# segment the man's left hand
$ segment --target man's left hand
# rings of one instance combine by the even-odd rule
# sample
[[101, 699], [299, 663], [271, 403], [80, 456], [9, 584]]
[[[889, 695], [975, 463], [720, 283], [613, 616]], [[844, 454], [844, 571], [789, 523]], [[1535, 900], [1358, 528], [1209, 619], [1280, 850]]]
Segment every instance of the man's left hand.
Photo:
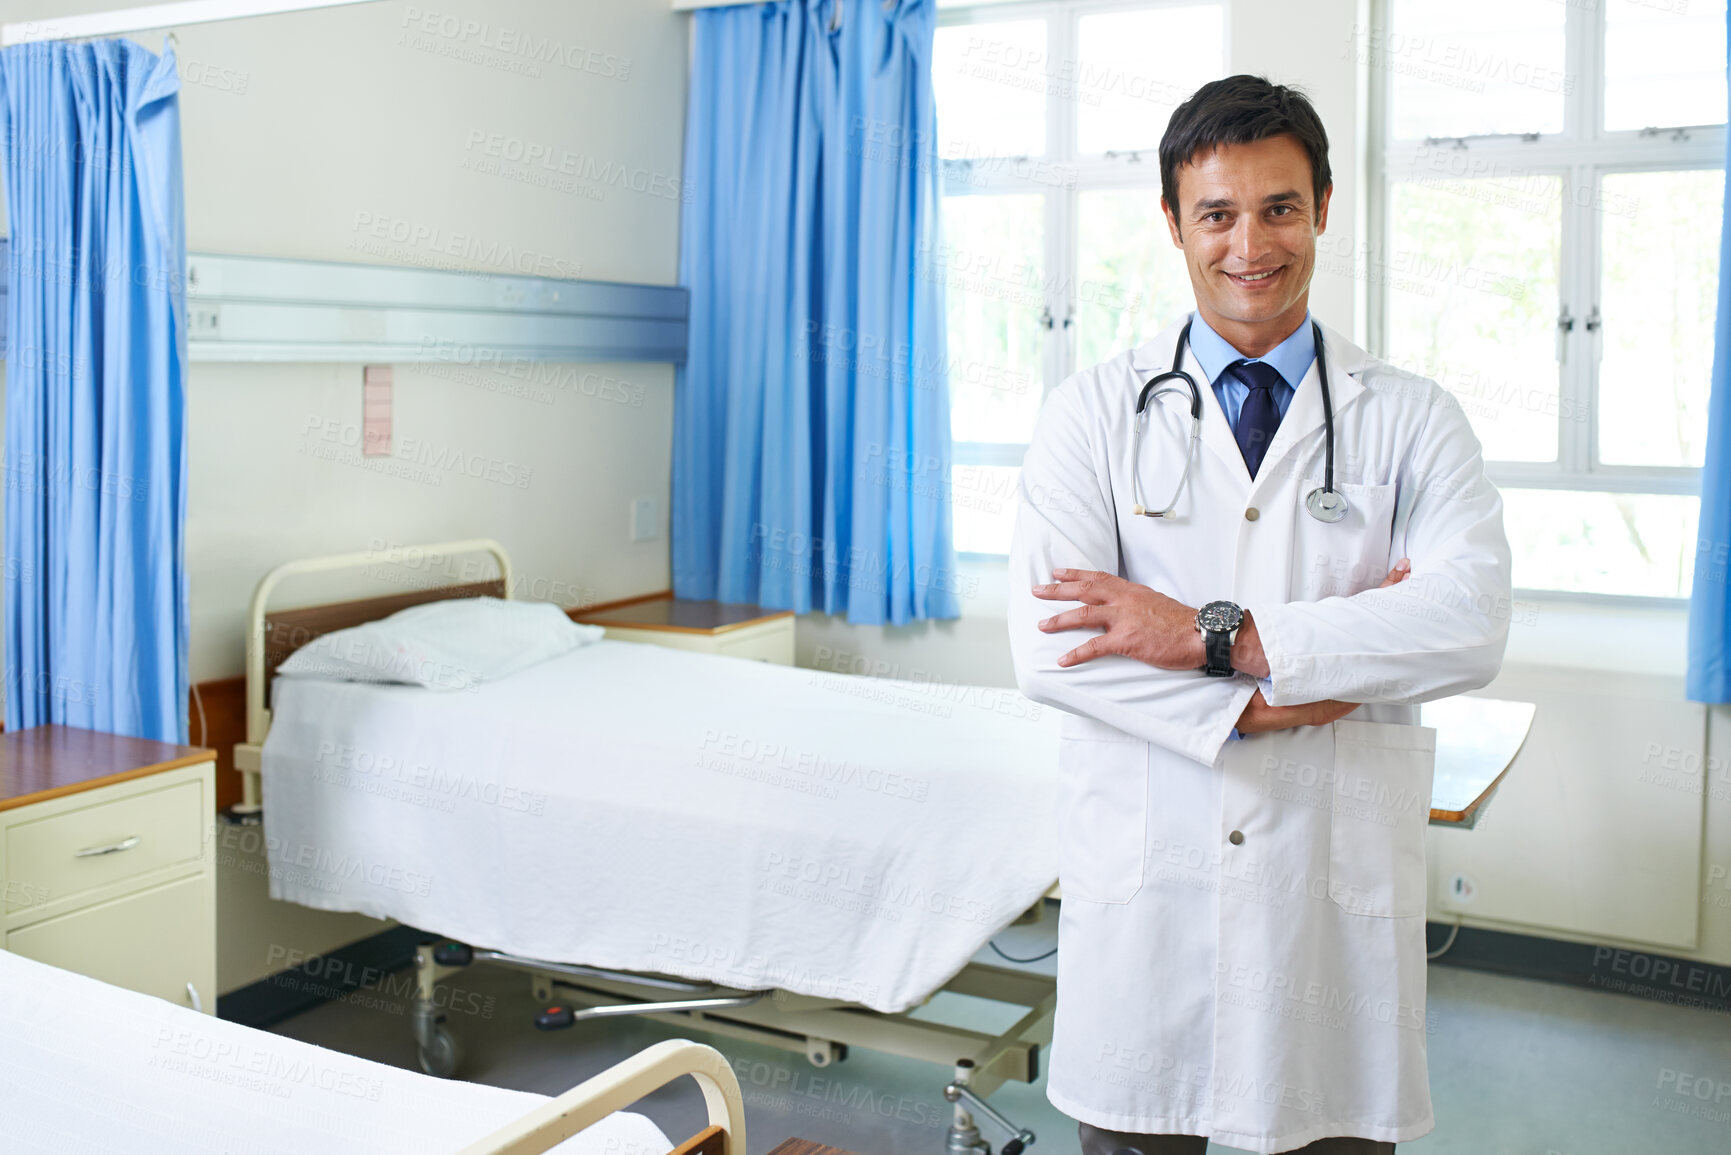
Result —
[[1104, 572], [1067, 569], [1057, 569], [1052, 584], [1032, 587], [1033, 596], [1045, 600], [1084, 603], [1040, 622], [1039, 629], [1048, 633], [1081, 628], [1096, 628], [1105, 631], [1059, 658], [1058, 665], [1067, 668], [1110, 654], [1126, 656], [1158, 668], [1176, 670], [1200, 669], [1206, 662], [1203, 639], [1195, 627], [1196, 610], [1150, 588]]

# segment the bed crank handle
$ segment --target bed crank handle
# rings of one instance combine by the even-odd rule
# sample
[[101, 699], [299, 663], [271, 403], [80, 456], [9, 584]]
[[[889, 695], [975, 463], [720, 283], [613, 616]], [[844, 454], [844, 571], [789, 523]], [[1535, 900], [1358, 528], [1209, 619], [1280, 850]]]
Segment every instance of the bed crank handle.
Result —
[[[1019, 1127], [994, 1108], [968, 1086], [964, 1078], [958, 1078], [943, 1089], [943, 1097], [952, 1104], [966, 1103], [970, 1110], [989, 1119], [1011, 1135], [1000, 1150], [999, 1155], [1021, 1155], [1037, 1138], [1032, 1131]], [[964, 1059], [958, 1068], [966, 1069], [972, 1067], [972, 1062]]]

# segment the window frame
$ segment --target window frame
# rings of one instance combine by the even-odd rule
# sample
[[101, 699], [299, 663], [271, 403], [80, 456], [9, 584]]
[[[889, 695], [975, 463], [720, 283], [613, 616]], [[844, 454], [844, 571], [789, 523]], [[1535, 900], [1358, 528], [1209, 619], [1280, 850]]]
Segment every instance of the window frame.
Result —
[[[1078, 202], [1083, 192], [1105, 189], [1148, 188], [1159, 198], [1158, 144], [1140, 150], [1082, 156], [1077, 154], [1079, 102], [1066, 96], [1060, 83], [1049, 84], [1045, 105], [1046, 151], [1042, 157], [996, 157], [941, 161], [941, 197], [1037, 194], [1044, 196], [1044, 282], [1042, 323], [1048, 332], [1042, 357], [1041, 399], [1076, 370], [1076, 296], [1080, 256]], [[991, 0], [981, 3], [939, 8], [938, 27], [984, 25], [1039, 18], [1047, 20], [1047, 60], [1069, 62], [1078, 59], [1079, 27], [1083, 17], [1112, 12], [1209, 6], [1221, 9], [1221, 52], [1229, 76], [1233, 0]], [[1021, 466], [1030, 442], [977, 442], [951, 439], [953, 466]], [[1029, 179], [1013, 172], [1015, 161], [1044, 160], [1048, 179]], [[1006, 552], [957, 551], [964, 560], [1002, 560], [1008, 557]]]
[[[1392, 253], [1390, 201], [1400, 173], [1415, 173], [1421, 149], [1451, 146], [1492, 167], [1492, 173], [1556, 173], [1563, 181], [1558, 297], [1562, 317], [1572, 318], [1572, 328], [1561, 334], [1562, 365], [1559, 374], [1558, 457], [1553, 463], [1486, 461], [1487, 477], [1500, 488], [1694, 496], [1700, 495], [1700, 467], [1613, 465], [1598, 460], [1600, 336], [1585, 324], [1598, 310], [1603, 249], [1601, 217], [1593, 208], [1603, 177], [1628, 172], [1725, 170], [1726, 124], [1609, 131], [1604, 128], [1605, 60], [1608, 20], [1605, 4], [1565, 4], [1564, 121], [1561, 133], [1394, 139], [1392, 130], [1390, 69], [1369, 66], [1367, 227], [1373, 258]], [[1518, 587], [1523, 598], [1645, 608], [1686, 608], [1689, 598]], [[1383, 279], [1367, 296], [1367, 348], [1386, 355], [1390, 285]], [[1371, 0], [1371, 28], [1386, 39], [1393, 0]], [[1572, 190], [1584, 187], [1594, 190], [1584, 207]], [[1563, 420], [1568, 412], [1586, 413], [1586, 420]]]

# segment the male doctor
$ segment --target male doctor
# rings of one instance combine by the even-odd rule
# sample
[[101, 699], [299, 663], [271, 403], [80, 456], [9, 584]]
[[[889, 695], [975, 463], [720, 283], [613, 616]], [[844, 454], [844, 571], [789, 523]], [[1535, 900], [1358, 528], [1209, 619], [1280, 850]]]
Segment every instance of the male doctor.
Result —
[[[1456, 401], [1438, 386], [1385, 365], [1308, 316], [1308, 290], [1332, 192], [1325, 129], [1303, 95], [1255, 76], [1210, 82], [1174, 112], [1160, 147], [1163, 211], [1192, 281], [1197, 309], [1145, 344], [1068, 379], [1046, 400], [1024, 467], [1011, 571], [1010, 637], [1022, 692], [1067, 712], [1062, 757], [1060, 966], [1048, 1097], [1079, 1122], [1084, 1155], [1203, 1153], [1208, 1139], [1256, 1152], [1386, 1153], [1433, 1128], [1426, 1064], [1425, 846], [1435, 733], [1417, 725], [1417, 703], [1485, 686], [1498, 670], [1506, 639], [1510, 574], [1499, 495], [1485, 479], [1480, 447]], [[1181, 367], [1199, 383], [1201, 444], [1191, 442], [1191, 399], [1186, 387], [1148, 402], [1138, 454], [1131, 454], [1139, 392], [1172, 364], [1183, 328], [1189, 329]], [[1331, 488], [1325, 443], [1330, 409], [1334, 444]]]

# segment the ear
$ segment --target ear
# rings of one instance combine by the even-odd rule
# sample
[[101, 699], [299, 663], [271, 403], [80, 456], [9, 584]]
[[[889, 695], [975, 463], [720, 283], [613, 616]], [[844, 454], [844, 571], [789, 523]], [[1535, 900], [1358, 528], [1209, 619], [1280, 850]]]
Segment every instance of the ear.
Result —
[[1163, 195], [1160, 204], [1169, 228], [1169, 232], [1173, 243], [1176, 248], [1183, 249], [1183, 244], [1180, 226], [1171, 207], [1167, 202]]
[[1326, 231], [1328, 210], [1332, 193], [1332, 182], [1324, 188], [1319, 204], [1316, 231], [1316, 235], [1320, 235]]

